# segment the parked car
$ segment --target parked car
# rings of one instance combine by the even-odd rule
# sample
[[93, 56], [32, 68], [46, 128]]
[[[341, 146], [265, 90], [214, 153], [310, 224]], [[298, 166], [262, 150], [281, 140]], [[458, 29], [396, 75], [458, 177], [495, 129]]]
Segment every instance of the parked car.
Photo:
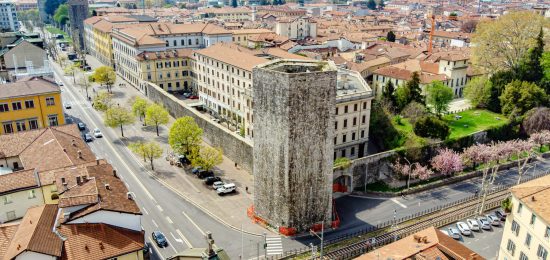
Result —
[[199, 179], [203, 179], [209, 177], [213, 177], [214, 175], [215, 174], [211, 171], [208, 171], [202, 170], [197, 173], [197, 176]]
[[453, 227], [449, 227], [448, 230], [449, 236], [453, 238], [454, 239], [459, 240], [461, 236], [458, 229]]
[[153, 232], [152, 233], [152, 239], [156, 242], [158, 246], [162, 248], [163, 247], [167, 247], [168, 245], [167, 239], [161, 231], [155, 231]]
[[79, 122], [77, 125], [79, 130], [85, 130], [86, 127], [84, 123], [83, 122]]
[[185, 92], [184, 94], [183, 92], [183, 97], [188, 98], [192, 96], [193, 95], [189, 92]]
[[64, 107], [67, 109], [71, 109], [72, 107], [72, 106], [70, 102], [66, 102], [65, 104], [64, 102]]
[[223, 196], [223, 195], [231, 193], [236, 191], [236, 185], [233, 183], [228, 183], [230, 184], [226, 184], [216, 190], [218, 195]]
[[179, 155], [178, 157], [178, 161], [183, 165], [189, 164], [192, 162], [186, 157], [188, 156], [183, 155]]
[[191, 174], [197, 174], [200, 170], [201, 172], [202, 167], [198, 166], [198, 167], [193, 168], [191, 172], [193, 173]]
[[151, 253], [151, 246], [149, 242], [146, 242], [144, 245], [143, 250], [143, 254], [147, 256], [148, 255]]
[[211, 176], [213, 177], [208, 177], [204, 179], [205, 184], [211, 186], [209, 185], [213, 185], [216, 182], [221, 181], [221, 178], [219, 177]]
[[83, 140], [86, 142], [91, 142], [93, 141], [92, 137], [89, 133], [85, 133], [83, 136]]
[[481, 229], [486, 230], [491, 230], [491, 225], [489, 221], [486, 217], [478, 217], [477, 219], [480, 225]]
[[466, 222], [467, 223], [469, 228], [471, 229], [469, 230], [476, 231], [480, 231], [479, 223], [474, 219], [467, 219]]
[[99, 128], [95, 128], [93, 131], [93, 133], [94, 137], [99, 138], [103, 137], [102, 133]]
[[212, 187], [215, 191], [216, 190], [224, 186], [226, 184], [222, 181], [217, 181], [213, 183]]
[[502, 221], [506, 221], [507, 213], [506, 213], [501, 209], [499, 209], [495, 211], [495, 216], [496, 216]]
[[487, 218], [489, 222], [492, 226], [500, 226], [501, 222], [500, 224], [500, 219], [496, 216], [492, 214], [488, 215], [486, 215]]
[[457, 222], [456, 225], [462, 235], [466, 236], [470, 236], [472, 234], [470, 229], [466, 223], [462, 222]]
[[188, 98], [191, 99], [199, 99], [199, 97], [195, 95], [192, 95]]
[[64, 83], [61, 81], [59, 81], [57, 82], [58, 86], [64, 86]]

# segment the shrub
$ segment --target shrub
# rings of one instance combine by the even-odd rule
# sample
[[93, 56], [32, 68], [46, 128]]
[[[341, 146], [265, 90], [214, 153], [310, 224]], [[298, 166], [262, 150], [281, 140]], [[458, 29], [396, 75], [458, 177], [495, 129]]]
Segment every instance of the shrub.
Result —
[[446, 122], [434, 116], [426, 116], [421, 118], [415, 123], [414, 127], [414, 131], [418, 136], [425, 137], [438, 138], [444, 141], [448, 137], [450, 133], [450, 129]]

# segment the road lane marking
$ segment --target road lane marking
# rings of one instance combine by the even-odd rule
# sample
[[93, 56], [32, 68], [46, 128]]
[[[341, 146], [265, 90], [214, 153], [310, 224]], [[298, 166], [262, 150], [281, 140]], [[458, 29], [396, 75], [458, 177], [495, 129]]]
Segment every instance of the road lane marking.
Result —
[[173, 224], [173, 222], [170, 217], [166, 216], [167, 221], [171, 224]]
[[400, 202], [395, 198], [394, 198], [390, 199], [390, 200], [403, 208], [407, 208], [407, 206]]
[[182, 211], [182, 213], [191, 223], [191, 224], [195, 226], [195, 228], [197, 228], [201, 234], [205, 235], [206, 233], [191, 219], [186, 213]]
[[183, 235], [179, 229], [176, 229], [176, 233], [182, 238], [185, 243], [189, 248], [193, 248], [193, 247], [189, 240]]
[[163, 212], [163, 208], [159, 205], [157, 204], [156, 206], [159, 211], [162, 212]]
[[159, 226], [158, 225], [154, 220], [153, 218], [152, 220], [151, 220], [154, 225], [154, 226], [158, 228]]
[[142, 210], [148, 215], [149, 214], [145, 207], [143, 207]]
[[172, 232], [170, 232], [170, 234], [174, 239], [176, 242], [183, 243], [183, 240], [181, 239], [176, 238]]

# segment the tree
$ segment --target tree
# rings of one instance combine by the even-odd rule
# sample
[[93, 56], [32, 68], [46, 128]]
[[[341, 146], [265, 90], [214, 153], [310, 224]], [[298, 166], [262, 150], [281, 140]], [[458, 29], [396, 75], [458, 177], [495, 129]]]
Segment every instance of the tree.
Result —
[[507, 70], [503, 70], [495, 73], [490, 77], [490, 96], [487, 108], [492, 111], [497, 113], [501, 113], [501, 105], [500, 98], [505, 88], [505, 86], [514, 80], [516, 76], [514, 72]]
[[434, 173], [425, 166], [423, 166], [419, 163], [411, 163], [405, 158], [406, 163], [401, 163], [399, 159], [392, 165], [393, 170], [399, 174], [399, 175], [407, 177], [407, 190], [409, 189], [410, 183], [411, 178], [415, 179], [416, 178], [423, 180], [427, 179]]
[[531, 157], [533, 151], [534, 143], [528, 140], [512, 140], [507, 142], [512, 149], [516, 159], [518, 170], [518, 177], [517, 184], [520, 185], [522, 177], [525, 171], [524, 170], [527, 163]]
[[474, 20], [469, 20], [465, 22], [464, 22], [461, 27], [461, 31], [467, 33], [474, 33], [476, 29], [476, 27], [478, 23], [478, 21]]
[[376, 4], [375, 0], [369, 0], [367, 3], [367, 7], [371, 10], [375, 10], [377, 5]]
[[472, 45], [472, 60], [474, 67], [486, 73], [492, 73], [503, 70], [508, 70], [517, 71], [522, 61], [530, 48], [534, 47], [536, 43], [535, 39], [539, 33], [541, 27], [545, 26], [544, 17], [534, 12], [528, 11], [510, 12], [495, 20], [481, 22], [477, 25], [476, 30], [471, 39]]
[[547, 96], [543, 89], [532, 83], [527, 82], [523, 81], [516, 80], [506, 85], [503, 93], [500, 97], [502, 111], [505, 115], [509, 115], [513, 113], [520, 115], [524, 114], [531, 109], [545, 104], [547, 103]]
[[82, 74], [80, 78], [79, 76], [79, 79], [76, 84], [80, 87], [84, 89], [85, 89], [87, 99], [89, 99], [89, 94], [88, 90], [91, 85], [91, 83], [89, 79], [89, 77], [84, 74]]
[[428, 113], [425, 106], [424, 105], [414, 101], [410, 103], [402, 110], [401, 114], [408, 119], [409, 122], [414, 125], [417, 121], [420, 118], [428, 115]]
[[491, 81], [485, 76], [480, 76], [474, 78], [467, 83], [464, 90], [466, 98], [470, 100], [471, 104], [476, 107], [482, 108], [487, 107], [490, 101], [491, 95]]
[[378, 4], [378, 9], [382, 10], [383, 9], [385, 8], [385, 4], [384, 0], [380, 0]]
[[384, 88], [383, 94], [383, 99], [387, 102], [392, 106], [395, 106], [396, 104], [396, 99], [394, 94], [395, 88], [392, 81], [390, 79], [386, 84]]
[[54, 13], [53, 20], [62, 27], [66, 25], [67, 21], [69, 20], [68, 11], [68, 6], [65, 4], [60, 4]]
[[45, 9], [45, 13], [50, 16], [53, 16], [58, 8], [62, 3], [67, 2], [64, 0], [46, 0], [44, 5]]
[[154, 172], [154, 167], [153, 160], [161, 157], [163, 153], [162, 149], [158, 143], [153, 141], [149, 141], [151, 142], [138, 142], [130, 143], [129, 148], [131, 151], [143, 157], [144, 161], [144, 162], [148, 159], [149, 159], [151, 168]]
[[526, 81], [533, 83], [539, 83], [542, 79], [544, 75], [543, 68], [541, 64], [541, 60], [544, 50], [544, 43], [543, 38], [544, 36], [542, 27], [541, 26], [539, 34], [536, 38], [536, 42], [534, 46], [530, 48], [526, 56], [522, 62], [518, 73], [521, 80]]
[[145, 120], [147, 124], [151, 125], [155, 125], [156, 129], [157, 136], [159, 136], [159, 125], [163, 125], [168, 123], [169, 119], [169, 114], [167, 110], [162, 106], [158, 104], [155, 103], [147, 107], [146, 112]]
[[445, 86], [441, 81], [437, 81], [431, 83], [427, 88], [427, 94], [426, 103], [434, 109], [436, 115], [441, 116], [441, 114], [447, 112], [449, 108], [449, 105], [452, 100], [454, 96], [453, 92], [450, 87]]
[[545, 89], [546, 93], [550, 95], [550, 52], [548, 51], [543, 53], [542, 58], [541, 56], [540, 64], [544, 73], [542, 79], [540, 83], [540, 86]]
[[169, 136], [168, 140], [170, 145], [173, 150], [180, 154], [189, 154], [189, 153], [193, 147], [196, 147], [200, 144], [203, 131], [196, 123], [193, 118], [189, 116], [185, 116], [177, 119], [172, 126], [169, 131]]
[[457, 172], [462, 171], [463, 167], [462, 159], [458, 153], [452, 150], [447, 148], [443, 149], [440, 149], [437, 156], [433, 157], [431, 161], [431, 165], [434, 169], [438, 171], [444, 175], [451, 175]]
[[137, 116], [138, 116], [140, 121], [143, 119], [141, 118], [145, 118], [147, 109], [149, 105], [149, 103], [144, 99], [140, 97], [135, 97], [135, 98], [132, 104], [132, 111], [136, 117]]
[[333, 168], [336, 169], [345, 169], [349, 168], [350, 165], [351, 167], [351, 161], [349, 158], [345, 157], [340, 157], [335, 160], [334, 160], [333, 164]]
[[198, 167], [206, 171], [210, 171], [213, 167], [223, 162], [223, 153], [221, 148], [215, 148], [207, 146], [202, 146], [198, 149], [194, 148], [194, 151], [199, 151], [193, 153], [197, 153], [191, 156], [191, 162], [193, 166]]
[[544, 107], [539, 107], [533, 109], [526, 113], [525, 117], [523, 121], [523, 128], [528, 135], [535, 133], [545, 130], [550, 130], [550, 108]]
[[100, 111], [105, 111], [109, 109], [112, 105], [112, 98], [110, 94], [105, 91], [102, 91], [98, 93], [98, 94], [93, 100], [92, 107]]
[[113, 68], [106, 66], [102, 66], [98, 68], [97, 68], [92, 75], [93, 75], [94, 81], [99, 83], [103, 85], [104, 83], [107, 87], [107, 89], [110, 94], [111, 90], [111, 86], [115, 83], [116, 79], [116, 74], [113, 69]]
[[239, 5], [238, 4], [237, 0], [232, 0], [231, 2], [231, 6], [234, 8], [235, 8]]
[[405, 85], [409, 90], [410, 94], [410, 101], [416, 101], [416, 102], [424, 104], [424, 98], [422, 95], [422, 91], [420, 87], [420, 77], [419, 73], [416, 71], [412, 73], [411, 78]]
[[73, 65], [66, 66], [64, 69], [64, 73], [67, 75], [71, 76], [73, 79], [73, 84], [76, 84], [76, 80], [75, 77], [76, 73], [79, 69], [78, 65], [73, 64]]
[[32, 31], [36, 25], [38, 27], [42, 26], [42, 23], [40, 19], [38, 10], [36, 9], [29, 9], [31, 10], [26, 10], [20, 11], [17, 13], [17, 17], [24, 25], [24, 26]]
[[112, 107], [114, 108], [109, 108], [105, 113], [104, 120], [105, 124], [111, 128], [120, 127], [122, 137], [124, 137], [123, 127], [124, 125], [128, 125], [134, 123], [135, 119], [132, 113], [128, 110], [122, 107]]
[[424, 137], [438, 138], [442, 140], [446, 139], [450, 133], [450, 129], [446, 122], [436, 117], [432, 116], [426, 116], [421, 118], [415, 123], [414, 128], [414, 133], [419, 136]]
[[539, 132], [533, 133], [531, 134], [529, 140], [533, 143], [539, 145], [539, 152], [542, 152], [543, 145], [550, 144], [550, 131], [548, 130], [544, 130]]
[[507, 198], [501, 202], [501, 207], [506, 211], [504, 212], [510, 213], [513, 207], [512, 202], [510, 197]]
[[396, 36], [393, 31], [390, 31], [388, 32], [386, 37], [387, 41], [391, 42], [395, 42], [396, 38]]
[[399, 87], [396, 89], [394, 96], [397, 109], [400, 111], [408, 104], [410, 103], [410, 89], [407, 87], [403, 85]]

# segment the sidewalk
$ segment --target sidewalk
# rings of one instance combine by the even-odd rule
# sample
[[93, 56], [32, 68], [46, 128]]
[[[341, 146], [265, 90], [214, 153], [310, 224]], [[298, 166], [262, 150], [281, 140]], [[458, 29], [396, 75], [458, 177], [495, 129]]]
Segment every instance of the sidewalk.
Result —
[[[127, 145], [132, 142], [148, 140], [153, 140], [159, 143], [165, 152], [161, 158], [154, 160], [155, 170], [154, 174], [157, 179], [171, 190], [175, 190], [195, 204], [205, 209], [216, 216], [239, 230], [242, 224], [245, 231], [257, 234], [261, 234], [267, 230], [253, 223], [247, 215], [247, 210], [253, 203], [254, 182], [252, 174], [242, 169], [236, 167], [233, 161], [224, 156], [221, 164], [214, 168], [214, 172], [226, 182], [234, 182], [237, 187], [237, 193], [220, 196], [210, 187], [205, 186], [202, 181], [190, 173], [190, 168], [185, 169], [170, 165], [165, 158], [168, 152], [172, 151], [168, 143], [168, 130], [175, 120], [171, 116], [168, 125], [159, 127], [160, 136], [156, 137], [156, 130], [154, 126], [143, 126], [143, 122], [136, 118], [136, 122], [132, 125], [123, 126], [125, 137], [120, 139]], [[147, 99], [143, 94], [122, 79], [118, 77], [112, 89], [113, 97], [113, 104], [126, 107], [131, 109], [131, 99], [137, 96]], [[88, 54], [87, 59], [89, 65], [94, 69], [103, 65], [96, 59]], [[149, 162], [144, 163], [142, 158], [135, 157], [145, 168], [150, 169]], [[93, 84], [95, 92], [107, 90], [97, 84]], [[115, 132], [121, 137], [118, 127]], [[78, 90], [85, 96], [84, 89]], [[90, 94], [95, 94], [90, 88]], [[244, 190], [248, 187], [248, 193]], [[204, 146], [208, 144], [203, 141]], [[124, 86], [119, 86], [120, 82]]]

